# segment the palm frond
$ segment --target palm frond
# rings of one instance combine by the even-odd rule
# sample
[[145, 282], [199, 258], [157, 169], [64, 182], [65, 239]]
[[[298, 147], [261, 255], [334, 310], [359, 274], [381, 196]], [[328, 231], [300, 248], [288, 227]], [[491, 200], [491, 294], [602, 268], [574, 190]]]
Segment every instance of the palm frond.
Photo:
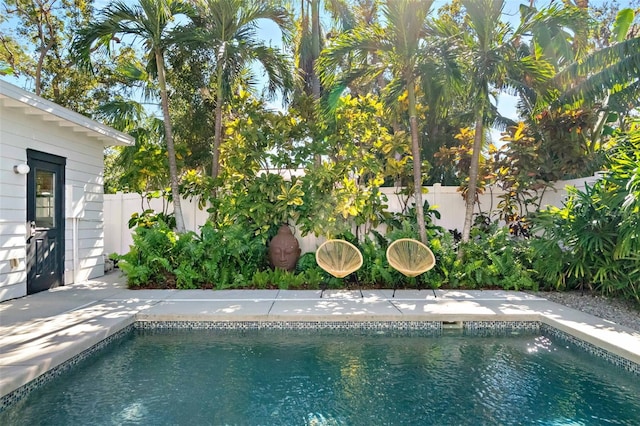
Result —
[[254, 57], [262, 66], [265, 70], [267, 74], [267, 89], [269, 97], [273, 98], [278, 90], [282, 89], [284, 97], [287, 98], [290, 90], [293, 88], [293, 78], [290, 72], [291, 65], [289, 59], [284, 55], [277, 51], [276, 49], [259, 44], [252, 46], [251, 52]]
[[324, 49], [316, 62], [316, 71], [324, 87], [331, 87], [339, 72], [344, 60], [348, 55], [365, 56], [372, 52], [382, 50], [385, 43], [383, 29], [377, 26], [365, 27], [367, 28], [360, 27], [348, 32], [342, 34], [332, 40], [331, 45]]
[[[617, 85], [625, 85], [637, 81], [640, 75], [640, 36], [597, 51], [583, 59], [574, 63], [556, 75], [553, 81], [557, 87], [567, 88], [558, 101], [561, 104], [584, 100], [592, 102], [605, 95]], [[577, 80], [581, 83], [572, 86]]]
[[141, 122], [144, 115], [144, 109], [140, 103], [132, 101], [118, 100], [113, 101], [101, 104], [97, 109], [95, 114], [95, 118], [121, 131], [128, 131], [133, 129]]
[[384, 67], [373, 65], [368, 67], [353, 69], [341, 75], [329, 86], [322, 99], [322, 102], [327, 112], [329, 113], [333, 112], [338, 104], [339, 99], [344, 93], [347, 88], [354, 82], [358, 80], [371, 80], [377, 77], [380, 73], [384, 71]]
[[610, 94], [608, 104], [609, 107], [612, 111], [625, 112], [632, 110], [640, 105], [640, 78], [634, 82], [621, 88], [616, 90]]
[[422, 41], [427, 32], [426, 20], [433, 2], [432, 0], [390, 0], [383, 6], [383, 13], [387, 22], [388, 36], [395, 51], [397, 51], [398, 55], [405, 58], [411, 58], [419, 52], [422, 46]]

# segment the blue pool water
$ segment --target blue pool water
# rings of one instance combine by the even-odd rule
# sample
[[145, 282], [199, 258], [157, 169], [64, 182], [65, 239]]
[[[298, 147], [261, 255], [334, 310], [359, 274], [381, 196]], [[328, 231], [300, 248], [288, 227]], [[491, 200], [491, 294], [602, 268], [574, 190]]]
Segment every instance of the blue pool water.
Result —
[[586, 353], [540, 335], [518, 334], [496, 337], [472, 337], [446, 333], [435, 337], [394, 332], [355, 331], [349, 332], [313, 331], [238, 331], [186, 330], [152, 331], [137, 330], [26, 397], [0, 415], [0, 425], [424, 425], [535, 425], [640, 425], [640, 382], [639, 378]]

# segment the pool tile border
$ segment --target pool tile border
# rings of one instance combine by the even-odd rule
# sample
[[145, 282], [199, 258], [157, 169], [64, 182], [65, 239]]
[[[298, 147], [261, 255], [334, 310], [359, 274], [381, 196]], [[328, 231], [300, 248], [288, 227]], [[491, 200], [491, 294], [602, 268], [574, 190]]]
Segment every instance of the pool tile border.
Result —
[[224, 330], [263, 330], [267, 329], [288, 330], [378, 330], [411, 331], [415, 330], [440, 332], [442, 328], [442, 321], [145, 321], [138, 320], [133, 325], [139, 329], [201, 329]]
[[632, 361], [610, 352], [593, 344], [572, 335], [547, 324], [541, 323], [540, 330], [543, 335], [552, 337], [571, 344], [580, 348], [580, 349], [605, 360], [612, 364], [637, 375], [640, 376], [640, 365]]
[[538, 321], [463, 321], [463, 330], [471, 332], [489, 330], [512, 331], [516, 331], [539, 332], [541, 323]]
[[0, 398], [0, 412], [16, 403], [32, 392], [48, 383], [52, 380], [68, 371], [79, 363], [103, 349], [115, 341], [121, 339], [131, 332], [135, 327], [131, 324], [109, 336], [87, 349], [37, 377], [29, 382]]
[[[133, 323], [102, 340], [95, 345], [36, 378], [28, 383], [0, 398], [0, 413], [15, 404], [29, 394], [117, 340], [123, 338], [135, 329], [146, 330], [165, 330], [174, 329], [197, 330], [201, 329], [212, 330], [319, 330], [427, 331], [437, 335], [450, 328], [451, 323], [439, 321], [146, 321], [137, 320]], [[454, 329], [459, 329], [463, 335], [481, 336], [501, 332], [539, 332], [544, 335], [553, 337], [574, 345], [587, 352], [605, 360], [613, 365], [640, 376], [640, 365], [540, 321], [456, 321]]]

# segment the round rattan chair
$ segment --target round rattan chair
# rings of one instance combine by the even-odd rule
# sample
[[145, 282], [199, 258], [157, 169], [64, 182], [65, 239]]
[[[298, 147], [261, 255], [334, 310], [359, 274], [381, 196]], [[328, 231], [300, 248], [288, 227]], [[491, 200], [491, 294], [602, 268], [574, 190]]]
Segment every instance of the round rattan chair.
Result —
[[[359, 269], [363, 263], [363, 258], [361, 253], [356, 246], [344, 240], [334, 239], [330, 239], [321, 244], [316, 251], [315, 256], [318, 266], [328, 273], [337, 278], [343, 278]], [[321, 291], [321, 298], [325, 289]]]
[[[424, 244], [418, 240], [407, 238], [403, 238], [395, 241], [390, 244], [387, 250], [386, 255], [389, 265], [403, 274], [408, 277], [415, 277], [423, 273], [428, 271], [434, 267], [436, 263], [435, 257], [432, 251]], [[394, 297], [396, 289], [394, 285], [394, 292], [392, 297]]]

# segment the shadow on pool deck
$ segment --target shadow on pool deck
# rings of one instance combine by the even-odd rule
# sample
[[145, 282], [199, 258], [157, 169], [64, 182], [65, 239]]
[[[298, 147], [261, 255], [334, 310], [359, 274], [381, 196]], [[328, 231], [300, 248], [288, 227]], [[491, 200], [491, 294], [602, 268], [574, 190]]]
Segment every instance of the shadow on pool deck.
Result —
[[391, 290], [363, 290], [364, 298], [355, 290], [329, 290], [320, 298], [320, 290], [127, 290], [124, 278], [116, 271], [100, 278], [0, 303], [0, 397], [5, 395], [137, 321], [257, 321], [261, 322], [302, 321], [540, 321], [640, 365], [640, 333], [604, 320], [526, 293], [505, 291], [486, 291], [436, 290], [436, 298], [431, 290], [398, 290], [393, 298]]

